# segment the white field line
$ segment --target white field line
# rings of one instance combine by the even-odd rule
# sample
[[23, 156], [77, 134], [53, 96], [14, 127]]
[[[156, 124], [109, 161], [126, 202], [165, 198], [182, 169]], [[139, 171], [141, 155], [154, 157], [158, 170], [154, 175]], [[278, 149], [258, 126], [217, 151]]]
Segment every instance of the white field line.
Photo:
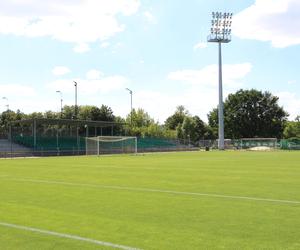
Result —
[[92, 239], [69, 234], [60, 233], [52, 231], [44, 230], [41, 229], [24, 226], [18, 225], [2, 222], [0, 222], [0, 226], [17, 229], [25, 231], [35, 232], [36, 233], [48, 235], [57, 237], [70, 239], [80, 241], [91, 243], [96, 245], [105, 246], [117, 249], [130, 250], [139, 250], [136, 248], [130, 247], [122, 245], [116, 244], [115, 244], [108, 242], [100, 241]]
[[141, 170], [160, 170], [167, 171], [171, 170], [174, 171], [174, 170], [178, 171], [185, 170], [190, 171], [194, 171], [198, 172], [204, 170], [216, 170], [208, 167], [195, 168], [183, 167], [144, 167], [138, 166], [134, 167], [130, 166], [126, 166], [108, 165], [87, 165], [81, 164], [79, 165], [73, 165], [68, 167], [73, 168], [84, 168], [109, 169], [122, 169]]
[[32, 159], [38, 159], [43, 157], [30, 156], [28, 157], [14, 157], [0, 158], [0, 160], [17, 160]]
[[[163, 170], [167, 171], [172, 170], [182, 170], [195, 171], [199, 171], [203, 170], [203, 166], [202, 168], [185, 168], [187, 167], [182, 168], [176, 167], [178, 168], [170, 168], [148, 167], [143, 167], [139, 166], [135, 167], [127, 166], [107, 165], [97, 165], [95, 166], [91, 165], [87, 165], [81, 164], [79, 165], [73, 165], [68, 167], [73, 168], [80, 168], [84, 167], [84, 168], [109, 169], [122, 169], [141, 170]], [[22, 168], [22, 166], [19, 166], [19, 168]], [[211, 168], [206, 168], [209, 169]], [[41, 164], [40, 166], [42, 166]]]
[[218, 198], [229, 199], [247, 200], [254, 201], [269, 202], [273, 203], [294, 204], [300, 204], [300, 201], [294, 200], [271, 199], [267, 198], [262, 198], [243, 196], [238, 196], [218, 194], [203, 193], [193, 192], [187, 192], [168, 190], [156, 189], [142, 188], [134, 187], [118, 186], [106, 185], [88, 184], [80, 183], [66, 182], [58, 181], [40, 180], [34, 179], [14, 178], [7, 179], [1, 179], [3, 180], [12, 181], [25, 182], [38, 183], [60, 185], [80, 187], [96, 188], [105, 189], [121, 190], [130, 191], [144, 192], [157, 193], [162, 193], [179, 195], [196, 196], [202, 196]]
[[[92, 168], [105, 168], [110, 169], [108, 168], [117, 169], [131, 169], [136, 170], [134, 169], [143, 170], [160, 170], [164, 168], [147, 167], [134, 167], [122, 166], [110, 165], [112, 166], [106, 165], [100, 165], [96, 166], [86, 165], [79, 165], [75, 166], [73, 165], [70, 167], [74, 168], [75, 167], [80, 168], [84, 167], [87, 168], [85, 167]], [[167, 170], [171, 169], [170, 167], [169, 169], [165, 169]]]

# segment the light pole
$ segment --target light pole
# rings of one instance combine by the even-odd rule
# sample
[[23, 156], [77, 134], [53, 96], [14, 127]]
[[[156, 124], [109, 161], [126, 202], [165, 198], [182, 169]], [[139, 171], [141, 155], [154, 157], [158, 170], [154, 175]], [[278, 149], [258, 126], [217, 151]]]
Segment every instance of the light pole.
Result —
[[61, 113], [61, 118], [62, 120], [63, 110], [63, 96], [62, 92], [58, 90], [58, 91], [55, 92], [60, 94], [60, 99]]
[[2, 97], [2, 99], [7, 101], [7, 104], [5, 105], [7, 109], [7, 111], [9, 111], [9, 107], [8, 98], [6, 97]]
[[207, 39], [208, 42], [218, 43], [219, 61], [219, 74], [218, 72], [219, 80], [219, 102], [218, 109], [219, 137], [218, 146], [219, 150], [224, 150], [224, 115], [223, 98], [222, 75], [222, 54], [221, 43], [229, 43], [231, 40], [231, 29], [232, 19], [233, 13], [212, 12], [212, 21], [211, 32]]
[[128, 91], [129, 91], [131, 98], [131, 113], [130, 111], [131, 124], [132, 126], [132, 111], [133, 113], [132, 101], [133, 91], [131, 89], [127, 88], [125, 89]]
[[74, 119], [77, 119], [77, 85], [78, 85], [76, 81], [72, 81], [74, 82], [75, 90], [75, 112]]

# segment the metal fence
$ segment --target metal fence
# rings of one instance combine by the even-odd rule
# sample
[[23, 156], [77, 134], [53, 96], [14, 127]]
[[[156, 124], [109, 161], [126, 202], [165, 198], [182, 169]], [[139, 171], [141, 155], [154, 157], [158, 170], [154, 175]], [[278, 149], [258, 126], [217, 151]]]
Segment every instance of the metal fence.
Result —
[[[225, 149], [240, 150], [272, 150], [276, 149], [285, 150], [300, 150], [300, 139], [295, 138], [293, 139], [284, 139], [278, 140], [275, 138], [245, 138], [241, 139], [225, 139]], [[218, 140], [200, 140], [198, 145], [200, 149], [206, 149], [218, 149]]]

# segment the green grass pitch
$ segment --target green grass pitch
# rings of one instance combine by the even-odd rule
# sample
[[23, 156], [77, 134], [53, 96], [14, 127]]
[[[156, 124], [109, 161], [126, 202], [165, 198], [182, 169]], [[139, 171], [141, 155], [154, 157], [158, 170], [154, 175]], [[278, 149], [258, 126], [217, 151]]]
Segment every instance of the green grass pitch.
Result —
[[[300, 249], [300, 152], [191, 152], [189, 153], [167, 153], [138, 156], [74, 157], [0, 160], [0, 249], [112, 249], [116, 248], [161, 249]], [[83, 238], [98, 241], [94, 242], [83, 241]], [[108, 243], [112, 245], [102, 245], [98, 242]], [[29, 231], [33, 229], [46, 231]]]

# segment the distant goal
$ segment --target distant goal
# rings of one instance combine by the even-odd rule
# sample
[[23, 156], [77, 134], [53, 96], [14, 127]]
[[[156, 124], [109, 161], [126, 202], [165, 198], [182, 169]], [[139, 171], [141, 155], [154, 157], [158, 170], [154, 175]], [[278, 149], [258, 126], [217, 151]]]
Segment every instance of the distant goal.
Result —
[[136, 154], [137, 152], [137, 137], [114, 136], [99, 136], [97, 137], [86, 137], [86, 155], [94, 155], [115, 154]]
[[241, 138], [239, 142], [239, 147], [242, 149], [246, 149], [253, 150], [258, 149], [256, 150], [261, 150], [276, 149], [277, 147], [277, 138]]

